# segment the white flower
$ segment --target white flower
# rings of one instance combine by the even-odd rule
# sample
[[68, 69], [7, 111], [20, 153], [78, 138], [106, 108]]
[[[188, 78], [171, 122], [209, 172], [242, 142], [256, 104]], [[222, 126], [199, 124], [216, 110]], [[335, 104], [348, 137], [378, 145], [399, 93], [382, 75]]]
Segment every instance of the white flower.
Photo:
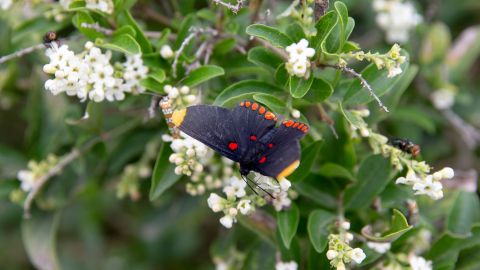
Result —
[[344, 234], [346, 235], [344, 236], [345, 240], [347, 243], [352, 241], [354, 238], [353, 234], [348, 232]]
[[[114, 6], [112, 0], [86, 0], [86, 8], [98, 10], [106, 13], [111, 14], [113, 11]], [[63, 6], [66, 8], [67, 8], [71, 1], [62, 1], [64, 2]]]
[[216, 194], [212, 192], [207, 200], [207, 201], [209, 208], [211, 208], [213, 212], [218, 212], [223, 210], [224, 209], [224, 205], [225, 199], [224, 199]]
[[397, 184], [403, 184], [412, 185], [416, 183], [421, 180], [421, 179], [417, 177], [416, 173], [412, 170], [409, 170], [407, 173], [406, 177], [400, 177], [394, 182]]
[[412, 270], [431, 270], [432, 268], [432, 262], [425, 259], [425, 258], [411, 254], [409, 257], [409, 263]]
[[328, 260], [332, 260], [336, 258], [338, 256], [338, 252], [334, 250], [328, 250], [326, 254], [326, 255], [328, 259]]
[[308, 48], [308, 41], [302, 38], [298, 43], [294, 43], [286, 47], [286, 50], [289, 56], [286, 64], [286, 68], [290, 75], [294, 75], [300, 77], [304, 77], [308, 72], [309, 66], [310, 68], [310, 63], [309, 58], [313, 57], [316, 51], [312, 48]]
[[293, 109], [295, 110], [292, 110], [291, 114], [293, 118], [298, 118], [296, 119], [300, 118], [301, 114], [299, 110]]
[[366, 257], [366, 256], [362, 249], [360, 248], [355, 248], [349, 252], [350, 258], [358, 264], [360, 264]]
[[275, 270], [297, 270], [298, 266], [298, 264], [294, 261], [291, 261], [287, 262], [277, 262], [275, 266]]
[[103, 89], [99, 88], [94, 88], [93, 90], [88, 93], [88, 98], [96, 102], [100, 102], [104, 100], [105, 96]]
[[163, 45], [160, 50], [160, 54], [162, 58], [168, 59], [173, 58], [175, 55], [173, 51], [169, 45]]
[[344, 261], [340, 261], [337, 265], [337, 268], [335, 269], [340, 270], [345, 270], [346, 268], [344, 263], [342, 262]]
[[12, 0], [0, 0], [0, 8], [3, 10], [5, 10], [9, 8], [12, 4]]
[[17, 177], [21, 183], [21, 189], [26, 192], [28, 192], [32, 190], [35, 186], [36, 179], [34, 175], [31, 171], [25, 170], [21, 170], [17, 173]]
[[234, 220], [230, 215], [226, 215], [221, 218], [220, 217], [220, 222], [223, 226], [227, 228], [231, 228], [233, 224]]
[[244, 215], [248, 214], [252, 209], [251, 202], [251, 200], [247, 200], [243, 199], [245, 200], [240, 200], [238, 204], [237, 205], [237, 209]]
[[443, 88], [435, 91], [431, 94], [431, 99], [434, 106], [436, 108], [440, 110], [447, 109], [452, 107], [455, 101], [455, 94], [452, 90]]
[[288, 196], [287, 192], [283, 191], [281, 191], [273, 194], [274, 200], [273, 198], [272, 203], [276, 211], [281, 211], [282, 209], [290, 207], [291, 203], [291, 200]]
[[315, 52], [314, 48], [309, 48], [308, 45], [308, 41], [305, 39], [301, 39], [298, 43], [294, 43], [286, 47], [286, 51], [288, 52], [289, 56], [289, 62], [305, 62], [310, 58], [314, 56]]
[[344, 221], [340, 224], [343, 229], [348, 230], [349, 230], [351, 225], [350, 222], [346, 221]]
[[416, 11], [413, 5], [409, 2], [405, 2], [401, 0], [373, 0], [373, 9], [377, 12], [376, 21], [379, 27], [386, 32], [386, 40], [391, 43], [408, 41], [409, 37], [409, 31], [418, 25], [422, 21], [422, 17]]
[[399, 65], [392, 67], [388, 69], [388, 73], [387, 77], [390, 78], [394, 77], [402, 73], [402, 70]]
[[418, 182], [413, 185], [413, 191], [414, 189], [416, 195], [426, 195], [434, 199], [435, 200], [441, 199], [443, 197], [442, 184], [438, 181], [434, 181], [432, 175], [427, 175], [425, 178]]
[[390, 243], [386, 243], [372, 242], [367, 242], [367, 246], [371, 249], [375, 251], [380, 254], [386, 253], [389, 249], [390, 249], [391, 245]]
[[288, 191], [291, 186], [291, 182], [285, 178], [281, 179], [279, 179], [279, 183], [281, 190], [286, 191]]
[[246, 195], [245, 186], [246, 188], [246, 182], [237, 178], [238, 177], [232, 177], [230, 180], [228, 185], [224, 187], [223, 191], [227, 196], [229, 198], [237, 197], [240, 198]]

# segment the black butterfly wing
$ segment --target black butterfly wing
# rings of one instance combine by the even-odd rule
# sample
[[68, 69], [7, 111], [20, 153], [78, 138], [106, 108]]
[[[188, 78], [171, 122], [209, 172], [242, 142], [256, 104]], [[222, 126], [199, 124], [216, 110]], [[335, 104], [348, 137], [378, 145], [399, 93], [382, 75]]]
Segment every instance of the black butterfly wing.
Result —
[[244, 101], [232, 110], [220, 107], [208, 105], [199, 105], [191, 106], [183, 110], [175, 111], [172, 117], [172, 121], [181, 131], [207, 145], [220, 154], [242, 164], [255, 152], [258, 147], [258, 140], [272, 129], [274, 128], [276, 119], [274, 115], [258, 104], [248, 101]]
[[236, 146], [230, 143], [238, 142], [239, 138], [232, 116], [232, 111], [226, 108], [208, 105], [195, 105], [174, 112], [172, 116], [172, 121], [181, 131], [203, 143], [222, 155], [232, 160], [239, 162], [240, 160], [240, 155], [238, 155], [238, 147], [233, 147]]
[[297, 168], [300, 163], [300, 158], [301, 154], [299, 140], [308, 132], [308, 126], [302, 123], [296, 122], [290, 120], [285, 122], [259, 141], [266, 146], [265, 150], [260, 154], [253, 170], [258, 172], [266, 176], [274, 177], [278, 180], [286, 177], [292, 173]]
[[259, 150], [261, 145], [259, 143], [260, 139], [272, 130], [275, 126], [277, 120], [274, 114], [270, 112], [265, 108], [257, 103], [249, 101], [244, 101], [232, 110], [232, 116], [234, 123], [234, 125], [238, 132], [239, 139], [238, 141], [240, 150], [240, 154], [242, 157], [242, 161], [248, 162], [251, 157], [255, 155]]

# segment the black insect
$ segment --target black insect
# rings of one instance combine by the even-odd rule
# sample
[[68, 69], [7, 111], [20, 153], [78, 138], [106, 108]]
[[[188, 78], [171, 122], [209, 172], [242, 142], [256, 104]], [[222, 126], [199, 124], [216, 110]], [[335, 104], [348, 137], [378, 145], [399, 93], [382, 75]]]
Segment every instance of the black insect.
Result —
[[43, 38], [43, 42], [45, 46], [49, 46], [51, 42], [58, 41], [58, 34], [54, 31], [50, 31], [46, 33]]
[[411, 140], [396, 138], [390, 138], [389, 140], [389, 144], [399, 149], [404, 152], [409, 154], [413, 157], [415, 158], [416, 157], [420, 154], [421, 150], [420, 146], [410, 141]]
[[243, 101], [233, 109], [229, 109], [216, 106], [204, 105], [191, 106], [185, 109], [173, 112], [172, 121], [180, 130], [210, 147], [220, 154], [240, 164], [240, 172], [242, 176], [247, 176], [251, 170], [280, 180], [291, 174], [298, 166], [300, 162], [300, 151], [299, 140], [308, 132], [308, 126], [302, 123], [291, 120], [285, 121], [280, 125], [276, 126], [277, 120], [275, 115], [257, 103], [249, 101]]

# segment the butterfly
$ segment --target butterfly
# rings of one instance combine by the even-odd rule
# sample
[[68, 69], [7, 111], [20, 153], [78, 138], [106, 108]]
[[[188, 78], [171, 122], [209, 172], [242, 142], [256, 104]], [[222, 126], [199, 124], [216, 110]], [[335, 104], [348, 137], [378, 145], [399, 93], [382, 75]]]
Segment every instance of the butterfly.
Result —
[[279, 181], [291, 174], [300, 165], [300, 148], [299, 141], [307, 132], [309, 128], [306, 124], [289, 120], [277, 125], [278, 120], [275, 115], [260, 104], [246, 100], [239, 103], [235, 108], [231, 109], [210, 105], [197, 105], [173, 112], [172, 119], [173, 124], [186, 134], [205, 144], [220, 154], [240, 164], [240, 174], [246, 177], [252, 170], [266, 176], [273, 177]]

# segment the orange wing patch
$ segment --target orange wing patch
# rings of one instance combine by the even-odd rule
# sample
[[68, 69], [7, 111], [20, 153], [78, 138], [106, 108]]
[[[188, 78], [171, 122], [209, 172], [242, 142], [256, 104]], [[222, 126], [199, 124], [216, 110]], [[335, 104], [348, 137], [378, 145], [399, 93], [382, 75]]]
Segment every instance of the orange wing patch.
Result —
[[266, 109], [266, 108], [255, 102], [253, 102], [246, 100], [247, 101], [243, 101], [238, 104], [242, 107], [244, 107], [252, 109], [254, 111], [258, 111], [259, 115], [264, 115], [264, 118], [267, 120], [272, 120], [277, 121], [276, 115], [272, 113]]
[[305, 133], [307, 133], [309, 128], [308, 127], [306, 124], [300, 122], [296, 122], [292, 120], [287, 120], [289, 121], [284, 121], [283, 124], [287, 127], [289, 127], [297, 129]]

